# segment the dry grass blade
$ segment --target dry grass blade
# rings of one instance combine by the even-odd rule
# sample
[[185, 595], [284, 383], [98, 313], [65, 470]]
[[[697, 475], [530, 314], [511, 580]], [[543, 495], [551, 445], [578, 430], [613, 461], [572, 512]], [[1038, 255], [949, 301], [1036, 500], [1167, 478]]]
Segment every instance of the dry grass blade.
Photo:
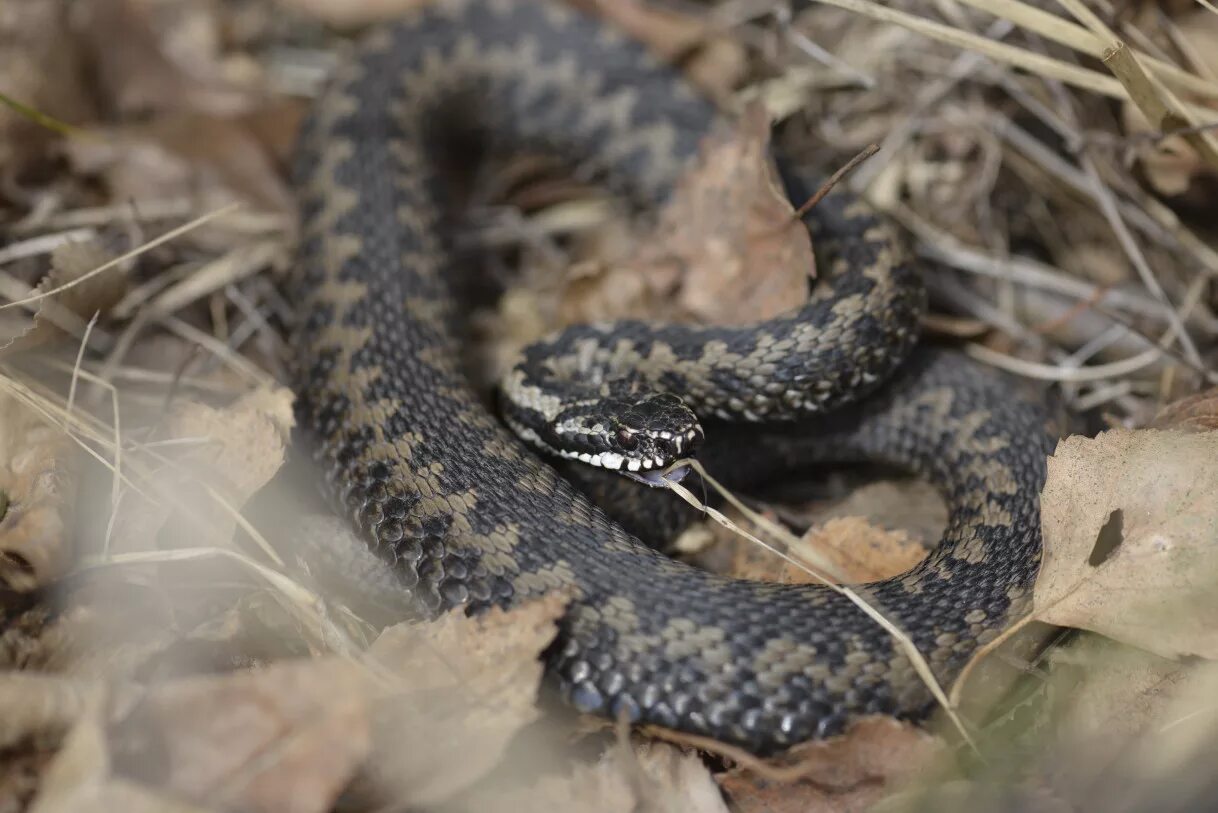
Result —
[[[1107, 45], [1088, 28], [1058, 17], [1044, 10], [1016, 0], [960, 0], [966, 4], [1008, 20], [1026, 30], [1095, 58], [1103, 58]], [[1137, 58], [1142, 61], [1162, 80], [1180, 89], [1205, 98], [1218, 99], [1218, 86], [1175, 65], [1154, 57], [1138, 54]]]
[[[850, 587], [836, 583], [798, 559], [789, 555], [741, 528], [720, 512], [698, 500], [694, 494], [678, 483], [665, 478], [668, 487], [689, 504], [701, 511], [721, 525], [800, 570], [833, 591], [845, 597], [889, 634], [909, 659], [915, 670], [936, 701], [944, 711], [963, 740], [979, 755], [979, 750], [970, 733], [935, 676], [928, 663], [909, 636], [855, 590]], [[727, 498], [735, 499], [695, 460], [677, 462], [672, 466], [689, 465], [713, 487]]]
[[0, 305], [0, 311], [14, 307], [27, 305], [58, 294], [165, 243], [169, 242], [218, 218], [230, 214], [241, 206], [241, 202], [234, 202], [205, 214], [169, 231], [158, 237], [101, 265], [89, 272], [63, 285], [58, 286], [21, 300]]
[[1156, 129], [1162, 132], [1179, 131], [1198, 152], [1212, 165], [1218, 167], [1218, 144], [1209, 132], [1193, 130], [1199, 123], [1170, 91], [1158, 84], [1144, 69], [1140, 61], [1127, 44], [1123, 42], [1080, 0], [1057, 0], [1105, 43], [1101, 55], [1104, 62], [1126, 89], [1129, 97]]
[[326, 605], [322, 597], [280, 572], [236, 551], [217, 547], [207, 548], [181, 548], [170, 550], [118, 554], [106, 557], [85, 557], [79, 564], [77, 570], [83, 572], [126, 567], [187, 562], [210, 558], [223, 558], [236, 562], [252, 571], [274, 588], [274, 594], [282, 599], [284, 605], [312, 634], [317, 640], [322, 641], [333, 651], [352, 659], [360, 658], [361, 647], [329, 619], [325, 609]]
[[[885, 22], [896, 24], [918, 33], [955, 46], [979, 52], [994, 60], [1027, 70], [1045, 78], [1055, 79], [1070, 85], [1116, 99], [1128, 99], [1127, 89], [1118, 80], [1089, 69], [1084, 68], [1025, 49], [991, 40], [983, 36], [866, 0], [818, 0], [823, 4], [835, 6]], [[1211, 110], [1190, 104], [1186, 109], [1200, 116]]]

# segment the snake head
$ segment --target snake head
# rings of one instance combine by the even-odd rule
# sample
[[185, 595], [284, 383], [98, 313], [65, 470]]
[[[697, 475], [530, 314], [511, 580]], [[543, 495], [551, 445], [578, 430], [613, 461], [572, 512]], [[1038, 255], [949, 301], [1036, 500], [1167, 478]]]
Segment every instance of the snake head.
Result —
[[634, 395], [609, 396], [581, 402], [562, 411], [553, 420], [550, 426], [553, 448], [560, 456], [650, 481], [675, 461], [693, 455], [705, 436], [696, 415], [679, 397], [666, 393], [641, 393]]

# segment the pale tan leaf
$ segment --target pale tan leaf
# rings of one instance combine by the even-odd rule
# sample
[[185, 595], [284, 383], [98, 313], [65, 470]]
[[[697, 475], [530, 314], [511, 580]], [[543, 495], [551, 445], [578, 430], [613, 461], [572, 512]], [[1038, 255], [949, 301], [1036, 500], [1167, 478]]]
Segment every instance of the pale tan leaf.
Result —
[[113, 552], [153, 548], [157, 531], [178, 511], [184, 524], [177, 535], [179, 543], [227, 544], [231, 540], [236, 523], [235, 512], [278, 471], [283, 462], [288, 435], [293, 424], [291, 391], [278, 388], [254, 390], [224, 409], [193, 402], [182, 402], [174, 409], [157, 439], [161, 441], [158, 451], [168, 459], [160, 467], [156, 479], [145, 488], [151, 499], [130, 489], [123, 492], [114, 518]]
[[1218, 658], [1218, 593], [1213, 588], [1218, 569], [1218, 432], [1186, 433], [1172, 430], [1108, 431], [1093, 439], [1075, 436], [1062, 441], [1048, 463], [1048, 476], [1042, 498], [1044, 556], [1034, 595], [1035, 617], [1048, 623], [1089, 629], [1168, 657], [1192, 654]]
[[[377, 793], [388, 799], [407, 798], [420, 805], [442, 801], [481, 777], [499, 761], [512, 737], [541, 714], [534, 703], [544, 668], [539, 656], [554, 638], [567, 598], [553, 593], [509, 611], [496, 609], [471, 619], [458, 608], [429, 626], [400, 625], [387, 629], [369, 650], [369, 656], [399, 683], [402, 694], [381, 708], [374, 725], [375, 750], [367, 772]], [[415, 741], [426, 747], [402, 748], [402, 731], [410, 731]]]
[[463, 800], [462, 809], [504, 813], [527, 810], [539, 813], [566, 813], [573, 810], [582, 813], [630, 813], [643, 810], [659, 813], [727, 813], [727, 808], [706, 767], [696, 754], [662, 742], [652, 742], [614, 748], [594, 765], [579, 765], [565, 775], [547, 772], [531, 786], [483, 789]]

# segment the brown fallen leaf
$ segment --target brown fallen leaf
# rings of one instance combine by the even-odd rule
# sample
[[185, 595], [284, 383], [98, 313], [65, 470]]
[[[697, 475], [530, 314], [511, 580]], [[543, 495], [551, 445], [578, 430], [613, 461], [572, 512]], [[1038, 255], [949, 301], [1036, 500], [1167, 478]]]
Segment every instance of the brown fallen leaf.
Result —
[[1218, 429], [1218, 388], [1213, 388], [1179, 400], [1164, 406], [1150, 424], [1151, 428], [1168, 429], [1203, 432]]
[[[214, 209], [231, 202], [235, 194], [266, 212], [292, 213], [294, 203], [267, 143], [248, 127], [244, 118], [187, 113], [161, 116], [149, 122], [88, 130], [88, 137], [69, 140], [65, 149], [76, 171], [104, 177], [112, 198], [138, 201], [180, 198], [196, 199], [200, 209]], [[284, 107], [284, 115], [296, 122], [296, 110]]]
[[119, 773], [198, 804], [219, 809], [295, 813], [327, 812], [369, 751], [372, 709], [368, 678], [355, 663], [332, 658], [277, 663], [256, 671], [185, 678], [153, 686], [128, 716], [111, 728], [114, 768]]
[[[925, 557], [927, 551], [909, 533], [901, 529], [889, 530], [879, 527], [861, 517], [843, 517], [829, 520], [822, 526], [809, 530], [800, 540], [800, 544], [794, 551], [798, 558], [804, 546], [821, 557], [827, 557], [834, 567], [834, 571], [848, 583], [861, 583], [879, 580], [903, 573]], [[806, 573], [784, 562], [784, 578], [794, 583], [811, 578]]]
[[695, 754], [661, 742], [636, 742], [627, 747], [613, 748], [593, 765], [578, 765], [565, 774], [547, 773], [528, 787], [483, 788], [463, 798], [459, 809], [508, 813], [525, 810], [540, 813], [566, 813], [573, 810], [582, 813], [629, 813], [643, 810], [661, 813], [727, 813], [728, 809], [703, 762]]
[[[862, 517], [849, 516], [832, 519], [811, 528], [790, 547], [786, 552], [817, 572], [834, 577], [843, 583], [854, 584], [880, 580], [904, 572], [926, 556], [926, 549], [904, 529], [888, 530], [872, 523]], [[796, 584], [823, 583], [821, 579], [771, 553], [747, 540], [728, 537], [727, 541], [733, 552], [729, 574], [736, 577]]]
[[1034, 592], [1034, 616], [1045, 623], [1089, 629], [1170, 658], [1189, 653], [1218, 659], [1218, 594], [1213, 589], [1218, 565], [1218, 432], [1191, 433], [1159, 430], [1113, 431], [1091, 439], [1077, 436], [1064, 439], [1048, 462], [1048, 476], [1042, 495], [1043, 561]]
[[[67, 36], [70, 4], [59, 0], [5, 0], [0, 19], [0, 93], [40, 114], [70, 124], [91, 120], [97, 113], [89, 95], [79, 47]], [[0, 104], [0, 170], [17, 175], [28, 157], [36, 155], [57, 138], [57, 134], [4, 104]]]
[[28, 296], [53, 291], [60, 291], [29, 305], [36, 308], [33, 324], [0, 347], [0, 358], [27, 351], [46, 344], [66, 334], [82, 339], [88, 323], [94, 316], [107, 314], [122, 297], [126, 289], [126, 276], [115, 267], [98, 275], [89, 274], [112, 259], [112, 254], [93, 242], [62, 244], [51, 254], [51, 270]]
[[741, 813], [806, 813], [866, 810], [903, 783], [916, 775], [946, 751], [942, 742], [916, 727], [885, 717], [870, 717], [859, 720], [843, 736], [797, 746], [761, 767], [737, 767], [715, 777], [732, 801], [732, 809]]
[[155, 111], [188, 111], [217, 115], [233, 114], [253, 109], [258, 101], [255, 94], [231, 84], [219, 69], [219, 53], [213, 53], [211, 62], [196, 58], [188, 64], [176, 59], [165, 44], [171, 34], [153, 27], [150, 11], [152, 4], [126, 0], [89, 0], [80, 4], [75, 17], [76, 29], [87, 46], [95, 85], [109, 107], [121, 114], [145, 114]]
[[66, 571], [74, 554], [70, 532], [75, 505], [79, 463], [77, 448], [63, 431], [47, 424], [29, 407], [8, 396], [0, 396], [0, 581], [9, 589], [25, 591], [54, 580]]
[[582, 278], [565, 293], [560, 309], [560, 321], [565, 324], [630, 316], [722, 324], [743, 324], [785, 313], [807, 297], [808, 279], [815, 265], [809, 234], [778, 182], [768, 157], [769, 120], [761, 106], [751, 105], [733, 133], [710, 140], [661, 213], [653, 233], [638, 240], [635, 255], [602, 268], [599, 274], [582, 269]]
[[[370, 659], [393, 677], [394, 701], [380, 705], [373, 729], [375, 748], [366, 770], [371, 794], [382, 800], [407, 799], [421, 806], [443, 801], [481, 777], [499, 761], [513, 736], [541, 715], [535, 703], [543, 667], [539, 656], [554, 638], [567, 598], [553, 594], [508, 611], [495, 609], [479, 617], [468, 618], [458, 609], [425, 626], [402, 624], [387, 629], [368, 651]], [[401, 747], [404, 731], [421, 747]]]

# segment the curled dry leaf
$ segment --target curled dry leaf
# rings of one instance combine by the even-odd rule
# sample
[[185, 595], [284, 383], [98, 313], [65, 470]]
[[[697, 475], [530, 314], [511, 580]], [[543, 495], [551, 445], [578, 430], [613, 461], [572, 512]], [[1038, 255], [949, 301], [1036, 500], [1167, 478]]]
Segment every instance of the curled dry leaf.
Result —
[[870, 717], [859, 720], [843, 736], [797, 746], [762, 769], [738, 767], [716, 777], [732, 801], [733, 809], [742, 813], [809, 813], [866, 810], [945, 752], [944, 743], [913, 726], [885, 717]]
[[284, 388], [254, 390], [223, 409], [192, 402], [182, 402], [174, 409], [159, 437], [158, 453], [166, 457], [152, 482], [139, 483], [152, 500], [132, 490], [124, 491], [115, 516], [112, 551], [148, 550], [154, 547], [157, 533], [173, 515], [175, 507], [182, 512], [182, 529], [174, 536], [180, 545], [188, 545], [192, 537], [201, 544], [226, 545], [232, 538], [237, 510], [277, 472], [283, 462], [288, 435], [293, 424], [291, 393]]
[[[481, 777], [499, 761], [513, 735], [540, 716], [535, 702], [542, 675], [541, 653], [552, 641], [568, 599], [561, 594], [552, 594], [509, 611], [497, 609], [472, 619], [456, 609], [432, 624], [421, 626], [404, 624], [388, 628], [367, 652], [375, 664], [391, 676], [393, 695], [378, 711], [374, 729], [375, 750], [367, 770], [374, 793], [387, 799], [408, 799], [421, 806], [444, 800]], [[408, 732], [409, 743], [403, 744], [403, 732]]]
[[1042, 496], [1044, 556], [1034, 593], [1034, 615], [1045, 623], [1089, 629], [1170, 658], [1189, 653], [1218, 659], [1218, 596], [1213, 589], [1218, 568], [1218, 432], [1186, 433], [1175, 430], [1108, 431], [1093, 439], [1075, 436], [1062, 441], [1048, 463], [1048, 475]]
[[78, 473], [77, 450], [63, 431], [46, 423], [27, 406], [4, 395], [0, 400], [0, 580], [10, 589], [25, 591], [49, 582], [63, 574], [69, 565], [73, 552], [68, 531], [74, 510]]
[[[638, 240], [638, 252], [595, 277], [589, 274], [570, 290], [561, 307], [562, 322], [592, 321], [625, 316], [654, 316], [668, 320], [726, 324], [741, 324], [778, 315], [807, 298], [808, 278], [815, 265], [808, 229], [797, 219], [769, 161], [769, 121], [763, 108], [750, 105], [735, 131], [710, 140], [663, 210], [653, 233]], [[623, 297], [622, 292], [639, 291], [639, 298]]]
[[126, 289], [126, 277], [119, 269], [113, 268], [100, 274], [87, 276], [93, 271], [112, 259], [112, 254], [94, 242], [64, 243], [52, 251], [51, 270], [31, 294], [57, 290], [71, 283], [69, 288], [37, 301], [33, 325], [0, 347], [0, 358], [29, 350], [48, 343], [66, 333], [83, 339], [85, 327], [95, 314], [107, 314], [122, 297]]

